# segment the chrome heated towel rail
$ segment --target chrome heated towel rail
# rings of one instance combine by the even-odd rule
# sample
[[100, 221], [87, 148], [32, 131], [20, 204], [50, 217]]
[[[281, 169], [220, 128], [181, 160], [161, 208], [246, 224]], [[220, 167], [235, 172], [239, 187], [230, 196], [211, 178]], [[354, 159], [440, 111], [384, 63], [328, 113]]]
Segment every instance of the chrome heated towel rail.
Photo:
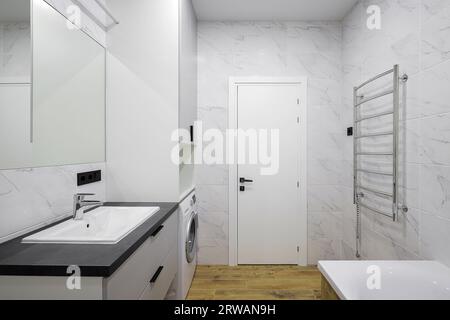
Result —
[[[395, 65], [392, 69], [380, 74], [373, 78], [354, 88], [354, 203], [357, 207], [357, 230], [356, 238], [357, 242], [356, 249], [358, 258], [360, 257], [361, 245], [361, 208], [363, 208], [377, 214], [390, 218], [395, 222], [398, 221], [399, 209], [406, 213], [407, 207], [399, 204], [398, 188], [399, 158], [399, 148], [400, 94], [400, 83], [409, 80], [407, 75], [400, 76], [399, 71], [399, 66]], [[368, 156], [373, 157], [383, 156], [392, 159], [392, 172], [386, 172], [375, 170], [368, 170], [361, 167], [362, 159]], [[365, 152], [359, 150], [364, 145], [364, 141], [380, 137], [388, 137], [392, 135], [392, 150], [381, 152]], [[362, 133], [361, 127], [364, 122], [393, 115], [392, 127], [388, 131], [371, 133], [367, 132]], [[386, 191], [378, 190], [372, 186], [365, 185], [360, 180], [360, 174], [365, 174], [371, 176], [380, 176], [392, 178], [392, 191]], [[376, 111], [369, 113], [370, 106], [365, 110], [367, 115], [361, 116], [362, 110], [370, 102], [389, 95], [393, 97], [391, 110], [376, 113]], [[378, 92], [369, 96], [365, 96], [360, 92], [370, 84], [390, 76], [393, 80], [392, 85], [389, 89]], [[392, 211], [384, 210], [367, 204], [364, 199], [370, 198], [367, 195], [373, 196], [380, 199], [392, 201]]]

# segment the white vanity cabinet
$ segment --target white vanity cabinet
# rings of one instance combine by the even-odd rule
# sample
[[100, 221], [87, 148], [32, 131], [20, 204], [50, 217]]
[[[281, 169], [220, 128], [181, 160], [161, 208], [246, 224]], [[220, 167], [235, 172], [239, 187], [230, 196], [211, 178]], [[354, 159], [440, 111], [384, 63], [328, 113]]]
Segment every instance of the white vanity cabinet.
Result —
[[145, 243], [110, 277], [104, 280], [104, 299], [113, 300], [122, 299], [130, 299], [134, 300], [141, 299], [164, 299], [165, 296], [177, 272], [177, 214], [172, 214], [172, 216], [168, 219], [154, 232], [154, 236], [149, 237]]
[[171, 216], [161, 223], [147, 240], [108, 278], [98, 277], [80, 277], [80, 288], [69, 289], [67, 283], [71, 281], [69, 276], [0, 276], [0, 300], [16, 300], [20, 299], [35, 300], [53, 299], [58, 300], [163, 300], [176, 276], [177, 271], [178, 209]]

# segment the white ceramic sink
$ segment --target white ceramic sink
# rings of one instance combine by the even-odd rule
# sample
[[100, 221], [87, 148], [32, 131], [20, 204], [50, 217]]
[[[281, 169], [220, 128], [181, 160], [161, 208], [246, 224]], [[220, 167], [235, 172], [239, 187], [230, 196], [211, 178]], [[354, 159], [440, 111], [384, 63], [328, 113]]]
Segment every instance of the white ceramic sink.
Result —
[[100, 207], [85, 214], [84, 219], [78, 221], [71, 219], [23, 239], [22, 243], [39, 243], [62, 244], [116, 244], [160, 210], [160, 207]]

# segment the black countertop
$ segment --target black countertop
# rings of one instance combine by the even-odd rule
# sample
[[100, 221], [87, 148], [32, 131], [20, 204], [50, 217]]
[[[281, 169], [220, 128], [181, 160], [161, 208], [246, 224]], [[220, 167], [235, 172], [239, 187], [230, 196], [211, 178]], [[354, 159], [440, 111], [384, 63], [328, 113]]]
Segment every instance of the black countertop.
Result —
[[[0, 276], [68, 276], [67, 271], [68, 266], [73, 265], [79, 266], [81, 270], [81, 276], [92, 277], [109, 277], [141, 246], [158, 227], [176, 211], [178, 203], [108, 203], [104, 206], [147, 207], [161, 207], [160, 211], [153, 216], [118, 243], [114, 245], [100, 245], [34, 244], [24, 244], [20, 241], [28, 235], [25, 235], [0, 245]], [[29, 234], [33, 234], [41, 230], [37, 230]]]

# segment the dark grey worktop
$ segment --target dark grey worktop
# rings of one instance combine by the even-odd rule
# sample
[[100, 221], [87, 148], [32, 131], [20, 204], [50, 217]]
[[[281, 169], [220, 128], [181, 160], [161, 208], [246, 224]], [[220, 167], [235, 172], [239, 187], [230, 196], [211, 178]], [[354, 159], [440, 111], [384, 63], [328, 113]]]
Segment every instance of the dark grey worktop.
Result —
[[[20, 242], [26, 235], [0, 245], [0, 275], [19, 276], [68, 276], [67, 271], [68, 266], [73, 265], [79, 266], [81, 270], [81, 276], [92, 277], [109, 277], [139, 248], [160, 225], [176, 211], [178, 203], [107, 203], [106, 206], [149, 207], [157, 206], [162, 209], [117, 244], [113, 245], [78, 245], [56, 244], [24, 244]], [[29, 234], [37, 233], [38, 230]], [[40, 230], [50, 227], [48, 226]]]

